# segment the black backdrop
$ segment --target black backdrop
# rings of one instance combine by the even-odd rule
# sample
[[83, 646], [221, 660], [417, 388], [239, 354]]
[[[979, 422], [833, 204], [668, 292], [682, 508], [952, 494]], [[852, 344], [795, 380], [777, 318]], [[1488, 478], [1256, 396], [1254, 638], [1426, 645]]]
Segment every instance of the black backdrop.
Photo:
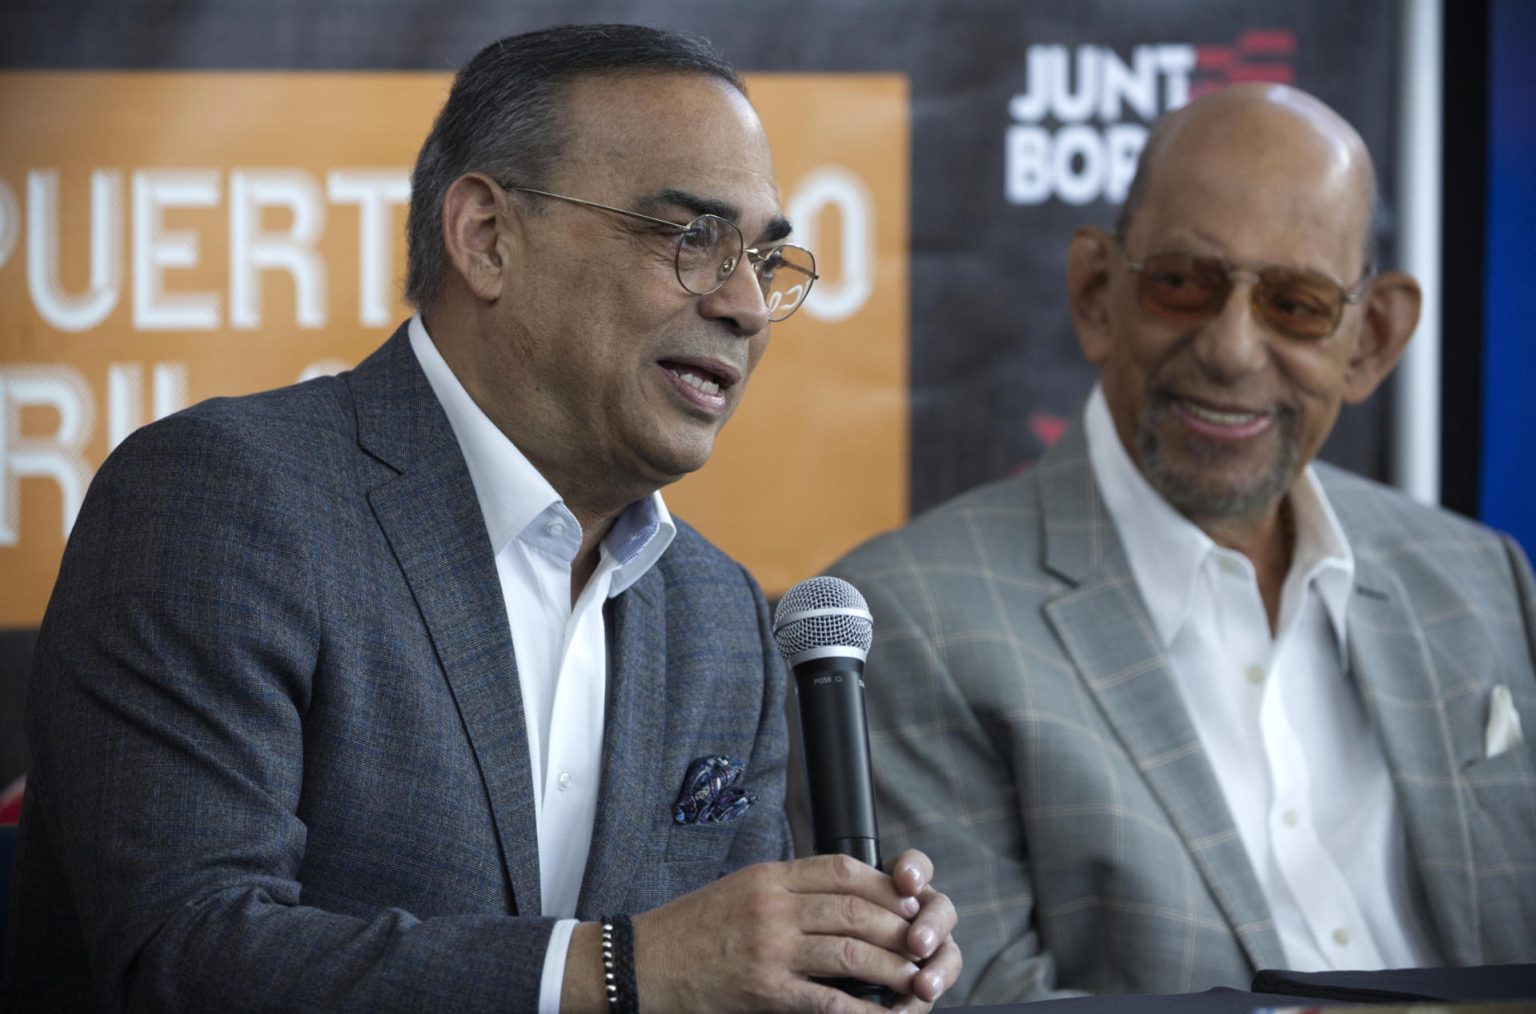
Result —
[[[1009, 201], [1008, 180], [1024, 191], [1040, 179], [1009, 160], [1009, 128], [1023, 127], [1034, 143], [1065, 144], [1066, 137], [1104, 144], [1150, 122], [1180, 87], [1196, 90], [1251, 76], [1292, 81], [1327, 101], [1358, 127], [1377, 160], [1383, 197], [1379, 225], [1383, 261], [1392, 264], [1400, 18], [1397, 0], [1150, 0], [1134, 4], [1104, 0], [853, 0], [764, 4], [603, 0], [503, 3], [430, 0], [202, 0], [88, 3], [77, 0], [5, 0], [0, 9], [0, 69], [115, 70], [451, 70], [496, 36], [565, 21], [633, 21], [699, 31], [745, 72], [898, 72], [910, 82], [910, 507], [914, 513], [968, 487], [1026, 466], [1041, 454], [1092, 384], [1092, 373], [1079, 359], [1062, 299], [1064, 247], [1073, 229], [1084, 221], [1110, 225], [1117, 207], [1113, 187], [1086, 187], [1092, 199], [1072, 204], [1057, 192], [1043, 200]], [[1157, 62], [1155, 109], [1098, 108], [1078, 122], [1070, 115], [1031, 116], [1029, 99], [1012, 111], [1009, 100], [1032, 89], [1031, 75], [1064, 59], [1072, 94], [1101, 82], [1089, 70], [1106, 60], [1128, 69]], [[1323, 456], [1376, 478], [1390, 475], [1390, 389], [1345, 416]], [[0, 639], [0, 788], [21, 764], [14, 687], [32, 638], [19, 630]], [[1063, 173], [1089, 176], [1089, 153], [1080, 151]]]
[[[1093, 376], [1077, 355], [1062, 300], [1064, 242], [1078, 224], [1113, 222], [1114, 202], [1010, 204], [1003, 193], [1009, 99], [1027, 87], [1029, 47], [1106, 47], [1128, 63], [1138, 45], [1188, 45], [1204, 51], [1190, 84], [1217, 84], [1255, 68], [1289, 69], [1292, 80], [1334, 106], [1359, 129], [1377, 160], [1383, 198], [1380, 223], [1384, 261], [1392, 262], [1400, 4], [1394, 1], [1166, 0], [1130, 4], [1111, 0], [852, 0], [763, 4], [597, 0], [522, 3], [326, 0], [83, 3], [66, 0], [8, 0], [0, 59], [4, 68], [145, 69], [452, 69], [493, 37], [562, 21], [635, 21], [699, 31], [745, 71], [900, 72], [911, 83], [911, 508], [915, 511], [1032, 461], [1089, 387]], [[1389, 390], [1341, 424], [1323, 456], [1363, 473], [1384, 478], [1390, 473]], [[1256, 29], [1290, 34], [1289, 54], [1243, 54], [1223, 73], [1221, 53]], [[1127, 108], [1122, 123], [1146, 122]]]

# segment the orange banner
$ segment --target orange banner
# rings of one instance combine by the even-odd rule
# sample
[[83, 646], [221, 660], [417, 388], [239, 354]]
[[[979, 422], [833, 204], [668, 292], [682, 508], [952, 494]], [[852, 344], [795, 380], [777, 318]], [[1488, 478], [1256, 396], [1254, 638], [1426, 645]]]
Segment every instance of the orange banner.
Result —
[[[409, 168], [449, 85], [446, 74], [228, 73], [0, 73], [0, 366], [0, 627], [34, 626], [40, 619], [69, 529], [96, 466], [133, 428], [204, 398], [260, 390], [347, 368], [374, 349], [408, 313], [399, 300]], [[751, 568], [773, 595], [869, 534], [904, 521], [907, 501], [908, 204], [909, 106], [906, 79], [895, 75], [758, 75], [748, 80], [774, 149], [782, 202], [801, 242], [815, 249], [822, 278], [801, 313], [779, 328], [748, 395], [705, 470], [666, 491], [670, 507]]]

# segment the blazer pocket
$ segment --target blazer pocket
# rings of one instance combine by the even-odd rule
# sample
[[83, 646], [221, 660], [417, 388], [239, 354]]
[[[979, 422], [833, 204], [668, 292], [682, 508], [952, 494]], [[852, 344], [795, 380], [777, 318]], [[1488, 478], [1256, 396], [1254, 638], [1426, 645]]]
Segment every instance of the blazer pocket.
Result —
[[663, 859], [668, 862], [715, 863], [723, 862], [735, 837], [737, 821], [721, 823], [701, 824], [674, 824], [668, 829]]
[[1514, 848], [1536, 861], [1536, 770], [1526, 744], [1520, 744], [1492, 758], [1480, 758], [1463, 765], [1462, 778], [1483, 825], [1489, 828], [1503, 843], [1503, 849]]
[[1485, 787], [1494, 788], [1522, 785], [1530, 789], [1533, 779], [1532, 767], [1527, 755], [1529, 747], [1524, 743], [1518, 743], [1494, 757], [1479, 757], [1465, 763], [1462, 769], [1463, 777], [1477, 790]]

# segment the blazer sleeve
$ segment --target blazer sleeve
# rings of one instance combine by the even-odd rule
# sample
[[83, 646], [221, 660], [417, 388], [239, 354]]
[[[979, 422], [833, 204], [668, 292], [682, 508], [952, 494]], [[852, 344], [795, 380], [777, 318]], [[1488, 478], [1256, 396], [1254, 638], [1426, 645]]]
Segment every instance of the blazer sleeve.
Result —
[[100, 1005], [112, 1010], [240, 1010], [260, 1008], [389, 1011], [531, 1009], [553, 920], [480, 913], [422, 919], [397, 908], [358, 917], [307, 905], [300, 874], [306, 858], [306, 827], [297, 814], [305, 782], [306, 737], [314, 674], [325, 643], [304, 545], [307, 519], [281, 507], [297, 477], [271, 467], [274, 458], [232, 427], [179, 417], [138, 433], [107, 461], [95, 480], [76, 523], [40, 636], [28, 710], [28, 733], [35, 755], [26, 846], [32, 871], [48, 870], [74, 909]]
[[[892, 855], [907, 847], [922, 849], [935, 862], [934, 885], [956, 899], [959, 920], [954, 935], [966, 959], [960, 979], [946, 994], [946, 1003], [974, 1005], [1084, 995], [1057, 988], [1054, 958], [1042, 945], [1033, 923], [1035, 899], [1013, 778], [1026, 761], [990, 735], [950, 667], [963, 646], [944, 643], [930, 593], [916, 564], [894, 563], [883, 554], [901, 554], [899, 543], [887, 543], [864, 561], [868, 569], [847, 561], [832, 570], [862, 590], [876, 622], [874, 644], [866, 665], [866, 698], [883, 854]], [[1011, 670], [995, 677], [1016, 681], [1024, 675]]]

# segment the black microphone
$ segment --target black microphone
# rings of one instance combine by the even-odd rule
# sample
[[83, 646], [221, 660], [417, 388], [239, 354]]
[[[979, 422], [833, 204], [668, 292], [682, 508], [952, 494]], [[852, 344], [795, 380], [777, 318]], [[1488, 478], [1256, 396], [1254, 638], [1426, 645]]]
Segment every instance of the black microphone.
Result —
[[[862, 596], [850, 583], [834, 577], [820, 576], [796, 584], [781, 598], [774, 616], [774, 636], [780, 651], [794, 674], [811, 807], [814, 849], [817, 854], [845, 854], [881, 869], [862, 672], [872, 640], [872, 617]], [[892, 994], [882, 986], [842, 978], [831, 983], [854, 996], [877, 1003], [888, 1003]]]

